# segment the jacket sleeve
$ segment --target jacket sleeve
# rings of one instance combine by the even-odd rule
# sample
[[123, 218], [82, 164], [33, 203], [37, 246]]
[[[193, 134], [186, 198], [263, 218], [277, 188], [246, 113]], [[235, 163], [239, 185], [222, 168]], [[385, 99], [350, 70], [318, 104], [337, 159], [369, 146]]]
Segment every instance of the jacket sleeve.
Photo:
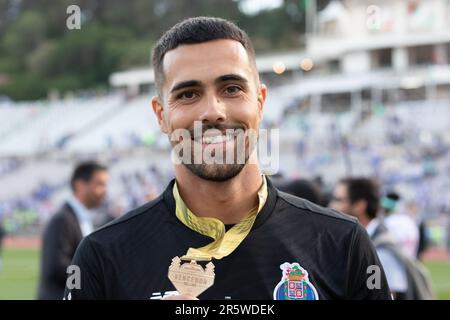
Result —
[[104, 263], [89, 236], [84, 238], [77, 249], [71, 264], [72, 269], [68, 276], [64, 296], [64, 300], [85, 300], [106, 299], [104, 277], [102, 267]]
[[71, 231], [67, 221], [64, 218], [64, 216], [55, 216], [49, 223], [44, 233], [42, 248], [42, 274], [43, 280], [55, 287], [64, 288], [65, 284], [67, 267], [69, 266], [73, 256], [74, 246], [70, 238], [71, 236]]
[[354, 227], [348, 258], [347, 269], [347, 299], [382, 300], [392, 300], [392, 298], [383, 268], [378, 257], [375, 249], [365, 229], [358, 223]]

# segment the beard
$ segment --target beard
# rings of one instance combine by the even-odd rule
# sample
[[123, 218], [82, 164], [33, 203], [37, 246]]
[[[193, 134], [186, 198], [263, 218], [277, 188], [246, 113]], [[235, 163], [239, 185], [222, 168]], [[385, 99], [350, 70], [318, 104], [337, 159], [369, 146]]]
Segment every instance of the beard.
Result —
[[217, 182], [221, 182], [226, 181], [235, 177], [241, 172], [245, 165], [245, 164], [184, 164], [186, 168], [192, 172], [195, 175], [205, 180]]
[[103, 203], [105, 196], [103, 195], [96, 195], [92, 194], [86, 198], [86, 204], [85, 204], [88, 209], [94, 209], [100, 207]]
[[[226, 129], [240, 130], [242, 135], [240, 137], [236, 136], [233, 137], [233, 148], [219, 148], [211, 150], [211, 156], [214, 157], [217, 152], [221, 152], [221, 157], [218, 158], [226, 161], [221, 161], [218, 163], [212, 163], [209, 161], [205, 163], [203, 147], [197, 141], [192, 140], [190, 151], [190, 161], [182, 161], [182, 164], [192, 173], [198, 177], [205, 180], [217, 182], [222, 182], [233, 178], [241, 172], [247, 163], [251, 154], [255, 148], [257, 139], [249, 138], [248, 133], [243, 126], [238, 125], [232, 126], [227, 126], [221, 124], [207, 125], [208, 129], [216, 129], [224, 133]], [[195, 157], [196, 154], [202, 153], [201, 156], [202, 161], [199, 163], [192, 161]], [[227, 152], [234, 152], [229, 155], [232, 161], [228, 161]], [[193, 133], [190, 137], [194, 137]], [[238, 139], [243, 139], [238, 142]], [[197, 150], [195, 144], [197, 144]]]

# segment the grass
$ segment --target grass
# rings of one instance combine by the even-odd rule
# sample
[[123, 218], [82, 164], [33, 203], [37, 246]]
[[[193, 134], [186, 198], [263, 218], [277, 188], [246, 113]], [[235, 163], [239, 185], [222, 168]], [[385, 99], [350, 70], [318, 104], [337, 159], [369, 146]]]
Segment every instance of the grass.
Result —
[[17, 299], [22, 299], [26, 300], [35, 299], [37, 295], [37, 285], [39, 274], [39, 251], [35, 249], [4, 249], [2, 256], [2, 268], [0, 271], [0, 299], [6, 299], [10, 300]]
[[430, 273], [432, 279], [433, 287], [437, 295], [439, 300], [450, 300], [450, 261], [430, 261], [425, 263], [425, 266], [429, 269]]
[[[0, 273], [0, 300], [9, 299], [7, 300], [20, 299], [28, 300], [36, 298], [39, 272], [39, 251], [35, 249], [6, 249], [3, 253], [3, 264]], [[424, 263], [429, 270], [432, 278], [434, 288], [439, 299], [443, 299], [450, 300], [450, 262], [432, 261]]]

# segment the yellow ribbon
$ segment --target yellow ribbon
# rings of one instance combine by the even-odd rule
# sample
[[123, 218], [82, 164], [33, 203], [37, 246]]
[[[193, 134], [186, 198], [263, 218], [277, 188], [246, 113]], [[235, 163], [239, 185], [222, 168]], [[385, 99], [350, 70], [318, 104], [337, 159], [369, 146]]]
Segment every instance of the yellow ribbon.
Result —
[[202, 248], [189, 248], [186, 254], [181, 259], [187, 260], [208, 261], [213, 258], [220, 259], [227, 256], [233, 252], [245, 238], [249, 233], [255, 221], [258, 214], [265, 204], [267, 197], [267, 185], [265, 176], [263, 176], [263, 181], [258, 193], [259, 205], [248, 214], [248, 215], [226, 232], [224, 223], [218, 219], [210, 217], [198, 217], [189, 210], [179, 194], [176, 181], [173, 188], [173, 194], [176, 204], [176, 216], [182, 223], [191, 229], [203, 235], [213, 238], [215, 240]]

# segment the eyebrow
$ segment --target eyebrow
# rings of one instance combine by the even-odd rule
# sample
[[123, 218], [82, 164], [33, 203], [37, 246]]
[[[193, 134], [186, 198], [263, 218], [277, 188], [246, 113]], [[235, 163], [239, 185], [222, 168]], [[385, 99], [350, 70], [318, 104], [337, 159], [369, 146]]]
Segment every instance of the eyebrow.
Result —
[[[227, 75], [218, 76], [220, 77], [216, 78], [214, 82], [217, 84], [218, 83], [229, 81], [237, 81], [246, 83], [249, 81], [248, 80], [241, 76], [236, 74], [225, 74]], [[184, 81], [176, 84], [171, 90], [170, 93], [172, 93], [179, 90], [190, 87], [200, 86], [203, 82], [196, 80], [187, 80], [189, 81]]]
[[247, 83], [248, 81], [248, 80], [241, 76], [236, 74], [228, 74], [220, 76], [215, 80], [215, 83], [218, 83], [228, 81], [237, 81]]
[[170, 93], [172, 93], [176, 91], [180, 90], [184, 88], [197, 86], [201, 85], [201, 82], [196, 80], [188, 80], [190, 81], [185, 81], [178, 83], [171, 89]]

